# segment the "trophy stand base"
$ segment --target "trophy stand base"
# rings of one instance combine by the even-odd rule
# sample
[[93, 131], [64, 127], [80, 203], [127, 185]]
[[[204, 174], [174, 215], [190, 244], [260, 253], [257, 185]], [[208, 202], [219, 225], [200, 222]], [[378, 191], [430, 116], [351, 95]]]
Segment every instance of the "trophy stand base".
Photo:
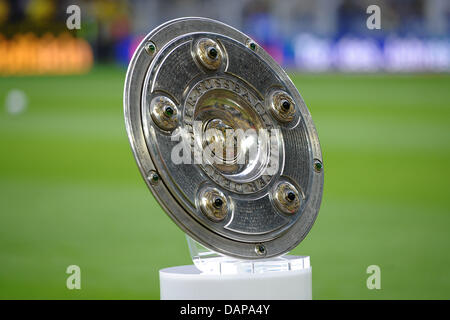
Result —
[[286, 255], [269, 259], [253, 260], [242, 260], [220, 255], [205, 248], [187, 236], [187, 239], [194, 265], [179, 266], [159, 270], [160, 282], [160, 299], [165, 300], [308, 300], [312, 299], [312, 271], [309, 256], [298, 256]]
[[312, 280], [311, 267], [305, 268], [301, 270], [273, 271], [257, 273], [215, 274], [208, 274], [202, 273], [193, 265], [173, 267], [160, 270], [160, 298], [163, 300], [312, 300]]

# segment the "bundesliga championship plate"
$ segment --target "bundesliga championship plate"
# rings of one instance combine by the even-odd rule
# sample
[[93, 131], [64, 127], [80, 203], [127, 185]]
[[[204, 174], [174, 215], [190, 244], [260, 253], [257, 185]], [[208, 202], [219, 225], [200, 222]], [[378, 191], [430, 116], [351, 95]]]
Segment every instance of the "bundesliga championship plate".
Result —
[[323, 168], [321, 151], [318, 138], [310, 113], [295, 86], [280, 66], [252, 39], [228, 25], [207, 18], [181, 18], [161, 25], [148, 34], [136, 50], [128, 68], [124, 93], [124, 105], [126, 128], [137, 164], [149, 188], [164, 210], [181, 229], [202, 245], [221, 254], [243, 259], [256, 259], [278, 256], [291, 250], [303, 240], [311, 228], [317, 216], [322, 196], [323, 182]]

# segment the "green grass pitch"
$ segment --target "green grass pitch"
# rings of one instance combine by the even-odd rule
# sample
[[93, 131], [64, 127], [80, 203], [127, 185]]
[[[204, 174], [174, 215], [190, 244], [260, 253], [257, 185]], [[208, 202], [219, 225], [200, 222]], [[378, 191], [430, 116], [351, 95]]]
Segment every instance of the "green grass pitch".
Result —
[[[133, 158], [124, 127], [122, 104], [124, 68], [96, 67], [90, 74], [81, 76], [27, 77], [0, 77], [0, 298], [65, 299], [92, 298], [159, 299], [158, 269], [191, 263], [184, 235], [160, 208], [143, 182]], [[339, 74], [309, 75], [292, 74], [292, 78], [310, 109], [321, 141], [325, 170], [324, 198], [318, 218], [309, 235], [292, 253], [311, 256], [313, 271], [313, 298], [318, 299], [450, 299], [450, 168], [450, 75], [343, 75]], [[28, 109], [20, 115], [9, 115], [4, 108], [6, 93], [12, 89], [24, 90], [28, 98]], [[65, 269], [73, 263], [81, 267], [81, 290], [67, 290]], [[381, 290], [368, 290], [366, 268], [375, 264], [381, 267]]]

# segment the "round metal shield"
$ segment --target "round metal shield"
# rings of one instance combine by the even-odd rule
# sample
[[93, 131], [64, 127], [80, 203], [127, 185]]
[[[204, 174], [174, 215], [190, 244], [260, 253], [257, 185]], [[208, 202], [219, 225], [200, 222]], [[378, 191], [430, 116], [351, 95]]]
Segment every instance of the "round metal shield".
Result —
[[277, 256], [290, 251], [303, 240], [315, 221], [322, 197], [323, 181], [323, 163], [318, 137], [308, 109], [296, 88], [285, 72], [262, 48], [246, 35], [225, 24], [207, 18], [181, 18], [161, 25], [148, 34], [138, 47], [130, 63], [125, 83], [124, 104], [126, 128], [138, 166], [150, 190], [169, 216], [191, 237], [206, 247], [223, 254], [244, 259], [256, 259]]

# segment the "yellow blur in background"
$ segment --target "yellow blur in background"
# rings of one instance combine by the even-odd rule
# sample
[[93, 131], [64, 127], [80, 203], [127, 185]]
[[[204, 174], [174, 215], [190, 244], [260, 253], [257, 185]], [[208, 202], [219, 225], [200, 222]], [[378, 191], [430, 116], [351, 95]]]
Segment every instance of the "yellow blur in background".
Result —
[[93, 64], [93, 53], [89, 44], [83, 39], [74, 37], [68, 34], [63, 34], [56, 36], [48, 33], [41, 37], [38, 37], [32, 33], [14, 35], [13, 39], [9, 40], [0, 35], [0, 75], [31, 75], [54, 74], [75, 74], [84, 73], [90, 70]]

